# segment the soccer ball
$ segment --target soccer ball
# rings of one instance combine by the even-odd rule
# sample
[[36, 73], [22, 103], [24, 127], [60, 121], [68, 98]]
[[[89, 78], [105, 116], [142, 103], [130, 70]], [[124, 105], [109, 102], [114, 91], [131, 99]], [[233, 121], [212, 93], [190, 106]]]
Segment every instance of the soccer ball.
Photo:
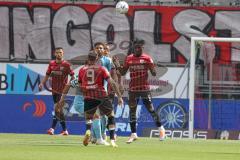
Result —
[[116, 11], [121, 14], [124, 14], [128, 12], [129, 8], [129, 6], [127, 2], [123, 1], [119, 1], [116, 5]]

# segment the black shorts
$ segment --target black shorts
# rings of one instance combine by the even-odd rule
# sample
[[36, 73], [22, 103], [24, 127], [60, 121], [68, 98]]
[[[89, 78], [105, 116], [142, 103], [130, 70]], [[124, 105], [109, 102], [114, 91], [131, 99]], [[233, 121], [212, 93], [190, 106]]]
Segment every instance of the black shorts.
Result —
[[138, 103], [140, 98], [142, 99], [144, 105], [147, 105], [152, 104], [152, 96], [150, 91], [145, 91], [139, 92], [129, 91], [129, 107], [136, 107]]
[[59, 102], [61, 98], [61, 96], [62, 94], [53, 93], [52, 95], [54, 103], [55, 104]]
[[102, 100], [92, 99], [84, 99], [84, 112], [89, 115], [94, 115], [97, 109], [98, 107], [100, 111], [100, 114], [107, 115], [107, 116], [111, 114], [113, 110], [112, 104], [108, 97], [104, 98], [100, 99]]

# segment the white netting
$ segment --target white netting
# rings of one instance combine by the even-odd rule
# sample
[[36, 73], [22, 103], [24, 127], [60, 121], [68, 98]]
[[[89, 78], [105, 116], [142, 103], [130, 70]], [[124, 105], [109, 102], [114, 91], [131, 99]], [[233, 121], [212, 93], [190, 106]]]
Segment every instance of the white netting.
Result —
[[[193, 66], [193, 59], [191, 59], [190, 85], [189, 88], [190, 93], [189, 97], [190, 107], [189, 105], [190, 113], [189, 125], [190, 137], [194, 130], [199, 128], [203, 128], [211, 132], [216, 130], [220, 132], [224, 130], [233, 130], [237, 129], [237, 106], [240, 96], [239, 68], [240, 64], [236, 55], [240, 53], [239, 47], [240, 43], [240, 39], [228, 38], [201, 38], [200, 37], [192, 40], [193, 45], [191, 51], [191, 56], [195, 57]], [[202, 118], [203, 121], [196, 120], [196, 118]], [[193, 77], [191, 74], [195, 74]]]

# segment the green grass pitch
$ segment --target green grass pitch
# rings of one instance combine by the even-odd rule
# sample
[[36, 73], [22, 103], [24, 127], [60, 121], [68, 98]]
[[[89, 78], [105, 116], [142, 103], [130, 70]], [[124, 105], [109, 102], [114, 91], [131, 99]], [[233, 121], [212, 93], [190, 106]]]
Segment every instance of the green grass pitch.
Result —
[[54, 135], [54, 136], [35, 134], [0, 134], [0, 160], [236, 160], [240, 159], [240, 140], [201, 140], [179, 139], [167, 139], [164, 141], [159, 141], [155, 138], [141, 138], [133, 143], [131, 144], [126, 144], [127, 137], [118, 137], [117, 143], [120, 147], [115, 148], [90, 144], [86, 147], [82, 145], [82, 136], [70, 135], [72, 136], [62, 136]]

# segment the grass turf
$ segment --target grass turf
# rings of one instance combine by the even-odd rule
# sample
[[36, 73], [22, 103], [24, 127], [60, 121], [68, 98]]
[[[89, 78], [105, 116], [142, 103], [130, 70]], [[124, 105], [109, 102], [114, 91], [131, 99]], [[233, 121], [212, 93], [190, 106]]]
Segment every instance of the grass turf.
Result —
[[155, 138], [141, 138], [137, 141], [131, 144], [126, 144], [127, 137], [118, 137], [117, 143], [120, 147], [114, 148], [90, 144], [86, 147], [82, 145], [82, 136], [54, 136], [35, 134], [0, 134], [0, 160], [237, 160], [240, 156], [240, 141], [222, 140], [200, 140], [178, 139], [168, 139], [164, 141], [159, 141]]

